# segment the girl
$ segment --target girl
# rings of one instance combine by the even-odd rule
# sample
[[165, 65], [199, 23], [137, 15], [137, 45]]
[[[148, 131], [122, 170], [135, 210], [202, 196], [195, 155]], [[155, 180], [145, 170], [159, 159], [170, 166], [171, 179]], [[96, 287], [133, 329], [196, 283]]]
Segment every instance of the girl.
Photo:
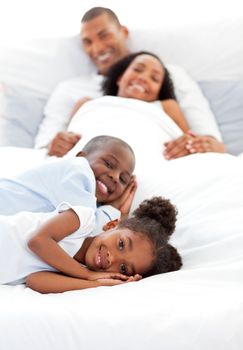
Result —
[[[0, 280], [1, 284], [13, 284], [26, 282], [29, 287], [42, 293], [57, 292], [94, 287], [105, 285], [114, 285], [123, 283], [127, 281], [138, 280], [142, 277], [148, 276], [153, 274], [178, 270], [182, 264], [177, 250], [167, 243], [169, 236], [174, 232], [177, 212], [171, 202], [158, 196], [154, 198], [143, 202], [130, 218], [123, 218], [114, 230], [114, 222], [110, 222], [109, 228], [98, 236], [92, 237], [91, 233], [95, 224], [94, 209], [85, 207], [72, 207], [66, 203], [61, 204], [55, 213], [28, 213], [29, 222], [25, 220], [26, 213], [22, 212], [11, 217], [11, 222], [8, 217], [1, 217], [1, 225], [2, 229], [1, 242], [2, 253], [0, 258], [1, 262]], [[5, 271], [3, 267], [8, 257], [8, 267]], [[13, 222], [19, 222], [22, 226], [11, 226]], [[24, 234], [17, 232], [16, 227], [20, 227]]]

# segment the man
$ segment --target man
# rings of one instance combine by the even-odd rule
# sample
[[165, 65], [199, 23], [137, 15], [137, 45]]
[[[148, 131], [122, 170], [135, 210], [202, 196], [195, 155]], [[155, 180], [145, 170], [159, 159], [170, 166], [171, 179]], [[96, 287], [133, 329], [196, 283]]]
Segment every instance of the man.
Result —
[[[83, 103], [92, 98], [101, 97], [100, 86], [101, 80], [111, 65], [129, 53], [127, 45], [127, 40], [129, 33], [127, 28], [121, 24], [114, 12], [107, 8], [99, 7], [94, 7], [85, 13], [81, 21], [81, 31], [80, 35], [84, 51], [96, 67], [98, 72], [87, 78], [81, 77], [64, 82], [59, 84], [46, 105], [44, 112], [45, 116], [36, 139], [35, 147], [38, 148], [48, 147], [48, 155], [53, 155], [61, 157], [67, 153], [80, 139], [80, 134], [65, 131], [71, 118]], [[181, 138], [173, 141], [166, 146], [166, 155], [167, 159], [174, 158], [192, 153], [190, 149], [194, 152], [197, 152], [196, 146], [202, 153], [206, 145], [212, 151], [217, 151], [218, 141], [208, 143], [208, 136], [204, 136], [203, 140], [200, 136], [185, 135]], [[186, 100], [196, 101], [202, 99], [201, 92], [194, 89], [193, 93], [186, 97]], [[172, 74], [176, 89], [183, 82], [174, 80], [173, 74]], [[188, 137], [191, 141], [191, 144], [187, 145]], [[190, 77], [184, 76], [190, 82]], [[179, 95], [179, 103], [182, 102]], [[185, 96], [181, 97], [185, 100]]]
[[[48, 155], [62, 156], [75, 145], [80, 138], [80, 134], [69, 133], [62, 130], [67, 127], [69, 119], [75, 104], [82, 96], [80, 91], [85, 91], [86, 95], [84, 101], [90, 98], [99, 97], [101, 94], [99, 89], [102, 77], [113, 63], [125, 56], [129, 52], [126, 43], [128, 36], [128, 29], [124, 26], [122, 26], [114, 12], [107, 8], [95, 7], [86, 12], [81, 21], [81, 31], [80, 35], [84, 50], [98, 70], [98, 74], [93, 75], [88, 79], [81, 77], [67, 81], [58, 85], [48, 102], [44, 110], [45, 117], [36, 140], [36, 148], [48, 147]], [[47, 138], [52, 141], [47, 144]]]

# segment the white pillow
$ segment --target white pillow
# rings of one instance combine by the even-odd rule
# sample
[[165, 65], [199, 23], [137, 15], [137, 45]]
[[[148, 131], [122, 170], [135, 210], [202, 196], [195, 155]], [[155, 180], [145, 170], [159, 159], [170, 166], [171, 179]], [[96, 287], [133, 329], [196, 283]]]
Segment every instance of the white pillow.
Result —
[[5, 84], [0, 84], [0, 146], [33, 147], [35, 138], [41, 121], [43, 117], [43, 110], [46, 100], [43, 96], [36, 94], [35, 92], [24, 87], [16, 86], [12, 86]]

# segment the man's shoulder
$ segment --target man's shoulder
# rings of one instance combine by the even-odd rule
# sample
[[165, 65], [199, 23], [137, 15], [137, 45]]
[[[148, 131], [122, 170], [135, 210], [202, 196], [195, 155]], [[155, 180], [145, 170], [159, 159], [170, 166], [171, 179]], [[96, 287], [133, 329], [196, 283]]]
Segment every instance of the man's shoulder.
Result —
[[93, 83], [100, 83], [100, 82], [102, 79], [103, 78], [99, 76], [101, 75], [95, 74], [91, 74], [89, 75], [81, 75], [77, 77], [70, 79], [62, 81], [56, 86], [59, 87], [69, 87], [73, 86], [74, 87], [83, 86], [84, 84], [92, 82]]

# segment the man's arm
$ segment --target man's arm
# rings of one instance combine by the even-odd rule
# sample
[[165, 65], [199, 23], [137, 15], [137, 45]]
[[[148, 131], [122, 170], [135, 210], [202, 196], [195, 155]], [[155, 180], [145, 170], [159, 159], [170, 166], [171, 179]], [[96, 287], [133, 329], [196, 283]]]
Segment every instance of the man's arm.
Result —
[[35, 148], [46, 148], [58, 132], [66, 129], [69, 120], [69, 116], [76, 101], [76, 98], [68, 88], [69, 82], [65, 82], [59, 84], [54, 91], [50, 97], [45, 107], [44, 112], [44, 117], [35, 140]]

